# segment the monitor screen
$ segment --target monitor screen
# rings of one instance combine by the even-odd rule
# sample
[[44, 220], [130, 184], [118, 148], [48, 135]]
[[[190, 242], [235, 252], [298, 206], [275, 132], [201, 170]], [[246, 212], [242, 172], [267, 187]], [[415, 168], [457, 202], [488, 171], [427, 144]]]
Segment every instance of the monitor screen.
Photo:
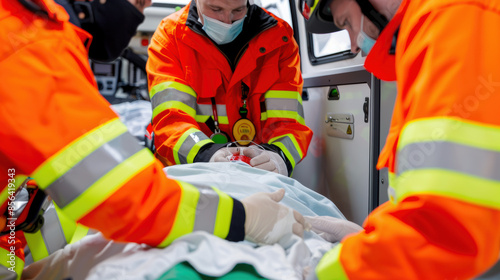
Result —
[[96, 76], [104, 76], [111, 77], [115, 75], [115, 64], [113, 63], [105, 64], [107, 63], [93, 63], [93, 71]]

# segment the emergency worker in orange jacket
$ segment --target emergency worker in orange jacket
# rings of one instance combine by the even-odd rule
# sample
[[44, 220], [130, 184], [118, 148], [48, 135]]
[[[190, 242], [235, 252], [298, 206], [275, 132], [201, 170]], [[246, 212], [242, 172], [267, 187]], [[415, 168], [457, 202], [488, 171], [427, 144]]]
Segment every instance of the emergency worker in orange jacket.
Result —
[[237, 148], [226, 150], [226, 143], [236, 141], [245, 146], [255, 143], [260, 144], [264, 150], [251, 146], [242, 150], [242, 154], [250, 157], [252, 166], [289, 176], [295, 167], [306, 155], [312, 132], [305, 124], [301, 97], [303, 80], [301, 76], [298, 46], [294, 39], [292, 30], [286, 22], [255, 5], [250, 5], [247, 0], [228, 1], [216, 0], [193, 0], [181, 10], [164, 19], [156, 30], [149, 48], [149, 57], [147, 66], [150, 94], [153, 110], [153, 129], [155, 134], [156, 156], [166, 165], [227, 160], [226, 156], [236, 152]]
[[[0, 0], [0, 110], [0, 214], [0, 221], [2, 230], [0, 254], [0, 276], [19, 277], [24, 263], [24, 240], [16, 215], [12, 211], [17, 189], [27, 177], [34, 178], [40, 190], [51, 197], [66, 218], [100, 231], [107, 237], [119, 241], [144, 243], [159, 247], [165, 247], [178, 237], [196, 230], [205, 230], [227, 240], [238, 241], [245, 238], [260, 243], [273, 243], [283, 236], [293, 232], [301, 236], [303, 217], [278, 203], [284, 192], [259, 193], [239, 201], [210, 186], [196, 186], [167, 178], [163, 172], [161, 163], [129, 133], [98, 91], [89, 65], [86, 45], [91, 39], [88, 33], [68, 22], [68, 14], [52, 0]], [[286, 224], [282, 232], [273, 232], [275, 222]], [[281, 221], [279, 215], [287, 217]]]
[[364, 67], [380, 79], [397, 82], [398, 95], [386, 144], [379, 157], [378, 168], [388, 167], [390, 175], [390, 201], [375, 209], [364, 222], [364, 231], [347, 237], [331, 251], [324, 255], [310, 278], [325, 279], [470, 279], [485, 271], [499, 260], [500, 246], [500, 120], [498, 112], [500, 101], [500, 41], [497, 36], [500, 23], [500, 0], [455, 0], [451, 1], [409, 0], [398, 1], [390, 0], [320, 0], [316, 1], [301, 1], [299, 7], [307, 20], [306, 27], [309, 31], [324, 33], [346, 29], [350, 34], [352, 51], [368, 53]]

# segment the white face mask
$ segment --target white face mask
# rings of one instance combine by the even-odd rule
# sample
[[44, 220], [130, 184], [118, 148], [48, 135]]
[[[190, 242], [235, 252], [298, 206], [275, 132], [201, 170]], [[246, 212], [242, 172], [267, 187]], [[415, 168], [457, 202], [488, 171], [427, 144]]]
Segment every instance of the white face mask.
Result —
[[202, 28], [213, 41], [220, 45], [229, 43], [233, 41], [241, 32], [243, 27], [244, 20], [246, 16], [230, 24], [225, 23], [202, 14], [204, 22]]
[[360, 31], [357, 38], [357, 43], [358, 45], [364, 53], [368, 54], [374, 45], [376, 41], [370, 37], [364, 32], [363, 27], [364, 19], [364, 15], [362, 15], [361, 18], [361, 24]]

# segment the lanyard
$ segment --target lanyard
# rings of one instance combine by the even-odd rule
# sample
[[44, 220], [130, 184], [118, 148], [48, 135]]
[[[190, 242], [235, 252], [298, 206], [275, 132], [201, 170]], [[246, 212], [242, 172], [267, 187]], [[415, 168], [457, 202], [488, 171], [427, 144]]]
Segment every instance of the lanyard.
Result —
[[221, 131], [219, 127], [218, 117], [216, 104], [215, 99], [216, 98], [211, 98], [213, 114], [214, 118], [214, 132], [211, 136], [210, 138], [215, 142], [213, 143], [222, 144], [226, 143], [229, 141], [229, 137], [226, 133]]
[[220, 133], [220, 131], [218, 119], [217, 109], [216, 105], [215, 98], [212, 97], [211, 99], [213, 115], [214, 117], [215, 133]]
[[242, 96], [242, 100], [243, 104], [241, 108], [240, 106], [239, 113], [241, 117], [242, 118], [247, 118], [248, 109], [247, 108], [246, 101], [248, 96], [249, 88], [246, 84], [242, 82], [241, 84]]
[[233, 127], [233, 135], [238, 144], [242, 146], [247, 146], [251, 144], [255, 137], [256, 131], [255, 126], [247, 117], [248, 111], [246, 103], [249, 91], [249, 87], [244, 83], [242, 81], [241, 85], [242, 95], [242, 101], [243, 105], [239, 109], [239, 113], [241, 118], [237, 121], [235, 123]]

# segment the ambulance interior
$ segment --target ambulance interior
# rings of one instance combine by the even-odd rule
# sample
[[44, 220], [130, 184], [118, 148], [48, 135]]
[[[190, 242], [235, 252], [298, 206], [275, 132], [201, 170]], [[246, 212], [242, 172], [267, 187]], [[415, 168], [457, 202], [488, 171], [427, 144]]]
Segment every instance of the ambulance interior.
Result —
[[[241, 198], [258, 191], [271, 191], [284, 187], [287, 192], [283, 203], [306, 215], [327, 215], [347, 219], [361, 225], [369, 212], [388, 200], [388, 171], [376, 169], [377, 158], [384, 145], [396, 96], [396, 84], [380, 81], [363, 68], [365, 53], [351, 54], [349, 36], [346, 31], [323, 34], [313, 34], [306, 32], [303, 18], [297, 14], [296, 0], [255, 0], [255, 3], [287, 21], [293, 29], [295, 38], [300, 47], [301, 63], [304, 84], [302, 97], [306, 124], [313, 130], [314, 134], [306, 156], [295, 168], [291, 179], [236, 163], [195, 164], [166, 167], [166, 171], [169, 176], [190, 182], [215, 183], [219, 189], [237, 198]], [[303, 240], [293, 237], [274, 246], [257, 246], [248, 242], [231, 243], [200, 232], [195, 232], [181, 238], [165, 249], [150, 248], [140, 244], [121, 244], [108, 241], [98, 235], [85, 238], [79, 243], [67, 247], [27, 268], [31, 274], [42, 279], [52, 279], [68, 277], [75, 279], [175, 279], [175, 275], [168, 274], [168, 269], [178, 263], [187, 263], [201, 274], [217, 277], [224, 275], [237, 265], [243, 263], [252, 265], [258, 274], [268, 279], [303, 279], [304, 274], [321, 256], [336, 245], [325, 241], [314, 232], [306, 232]], [[145, 66], [150, 39], [162, 19], [187, 4], [190, 0], [155, 0], [151, 7], [145, 9], [145, 20], [122, 57], [110, 63], [91, 63], [100, 92], [111, 104], [132, 133], [146, 146], [151, 147], [151, 140], [144, 136], [151, 116]], [[498, 279], [498, 274], [485, 274], [482, 279]]]
[[[387, 135], [396, 93], [396, 84], [382, 82], [363, 69], [364, 54], [353, 55], [350, 51], [350, 42], [346, 31], [323, 34], [313, 34], [306, 32], [303, 19], [296, 11], [297, 2], [286, 0], [255, 0], [255, 3], [287, 21], [294, 30], [294, 36], [300, 47], [302, 73], [304, 81], [303, 94], [303, 103], [306, 124], [313, 130], [314, 134], [307, 155], [296, 167], [292, 177], [309, 188], [331, 199], [348, 219], [361, 225], [370, 211], [387, 200], [387, 172], [375, 170], [377, 158]], [[139, 100], [148, 101], [147, 77], [144, 68], [147, 58], [147, 48], [150, 39], [162, 19], [187, 4], [190, 0], [156, 0], [145, 12], [146, 19], [138, 28], [138, 32], [121, 58], [111, 63], [91, 63], [101, 93], [119, 112], [126, 111], [127, 102]]]

